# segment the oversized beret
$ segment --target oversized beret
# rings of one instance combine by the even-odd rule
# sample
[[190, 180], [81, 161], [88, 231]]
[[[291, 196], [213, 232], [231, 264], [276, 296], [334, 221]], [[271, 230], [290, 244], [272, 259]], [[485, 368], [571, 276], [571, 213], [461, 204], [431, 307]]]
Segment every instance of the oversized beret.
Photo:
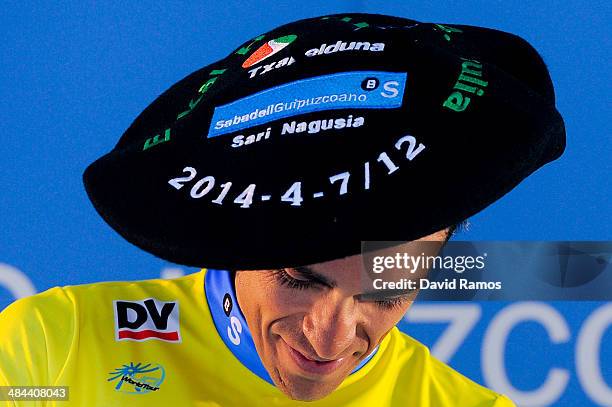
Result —
[[90, 165], [84, 173], [85, 188], [95, 208], [105, 221], [129, 242], [163, 259], [190, 266], [235, 269], [261, 269], [307, 265], [360, 253], [363, 241], [411, 241], [465, 220], [506, 194], [537, 169], [562, 155], [565, 145], [564, 122], [555, 107], [554, 87], [542, 58], [526, 41], [510, 33], [464, 25], [423, 23], [403, 18], [368, 14], [343, 14], [299, 20], [250, 39], [223, 59], [202, 68], [174, 84], [139, 115], [111, 151]]

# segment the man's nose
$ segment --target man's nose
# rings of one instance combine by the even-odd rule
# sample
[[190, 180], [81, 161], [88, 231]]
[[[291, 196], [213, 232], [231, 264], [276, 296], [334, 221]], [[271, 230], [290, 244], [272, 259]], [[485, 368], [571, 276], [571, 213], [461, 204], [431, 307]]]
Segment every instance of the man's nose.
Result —
[[356, 310], [353, 298], [340, 298], [334, 295], [329, 295], [320, 298], [312, 307], [303, 319], [303, 331], [317, 355], [322, 358], [331, 360], [346, 356], [344, 353], [354, 341], [356, 334]]

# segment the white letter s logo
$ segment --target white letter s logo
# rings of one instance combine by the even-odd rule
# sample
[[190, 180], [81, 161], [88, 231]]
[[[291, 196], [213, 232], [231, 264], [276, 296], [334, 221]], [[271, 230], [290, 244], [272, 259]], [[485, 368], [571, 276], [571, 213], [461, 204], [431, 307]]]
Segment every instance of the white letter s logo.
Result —
[[399, 82], [395, 81], [389, 81], [384, 83], [383, 87], [386, 92], [381, 92], [381, 96], [382, 96], [386, 98], [394, 98], [398, 96], [399, 92], [397, 88], [399, 86]]
[[234, 345], [239, 345], [241, 341], [240, 338], [240, 334], [242, 331], [242, 326], [239, 320], [235, 316], [231, 316], [230, 321], [230, 326], [227, 327], [227, 333], [230, 340]]

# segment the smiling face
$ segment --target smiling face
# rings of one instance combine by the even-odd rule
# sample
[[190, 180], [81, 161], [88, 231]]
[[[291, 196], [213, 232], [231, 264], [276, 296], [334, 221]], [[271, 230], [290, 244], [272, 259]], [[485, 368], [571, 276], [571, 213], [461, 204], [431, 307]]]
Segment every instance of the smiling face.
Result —
[[[299, 400], [315, 400], [325, 397], [338, 387], [354, 368], [376, 348], [387, 334], [399, 321], [412, 303], [413, 295], [406, 295], [383, 298], [364, 291], [360, 278], [363, 266], [361, 254], [345, 258], [304, 267], [270, 270], [238, 271], [236, 275], [236, 290], [238, 302], [252, 334], [260, 358], [277, 387], [291, 398]], [[447, 229], [421, 239], [443, 241], [447, 238]]]

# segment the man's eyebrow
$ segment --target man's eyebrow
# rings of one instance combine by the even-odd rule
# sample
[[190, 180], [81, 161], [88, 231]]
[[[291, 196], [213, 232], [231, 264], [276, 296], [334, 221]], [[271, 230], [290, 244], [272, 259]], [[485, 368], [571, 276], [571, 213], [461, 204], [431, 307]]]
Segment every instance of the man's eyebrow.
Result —
[[330, 279], [326, 276], [316, 272], [311, 268], [307, 266], [302, 266], [292, 268], [297, 271], [304, 276], [323, 284], [333, 288], [337, 287], [337, 281]]
[[368, 291], [361, 294], [360, 295], [361, 298], [367, 299], [380, 298], [391, 299], [411, 296], [416, 289], [412, 289], [396, 290], [389, 289], [387, 290], [380, 290]]

